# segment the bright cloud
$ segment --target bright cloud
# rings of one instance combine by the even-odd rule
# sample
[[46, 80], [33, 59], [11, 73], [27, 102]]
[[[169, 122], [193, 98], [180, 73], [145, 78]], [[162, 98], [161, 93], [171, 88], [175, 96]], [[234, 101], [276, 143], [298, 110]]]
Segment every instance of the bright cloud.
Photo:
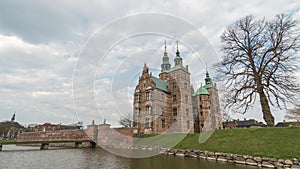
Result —
[[[10, 119], [13, 112], [17, 110], [17, 120], [24, 124], [35, 123], [42, 123], [47, 121], [59, 123], [72, 123], [78, 121], [77, 116], [86, 124], [94, 120], [99, 123], [105, 119], [109, 122], [117, 126], [120, 115], [130, 111], [132, 103], [132, 93], [145, 60], [156, 77], [159, 70], [164, 40], [168, 42], [168, 51], [172, 64], [175, 51], [175, 40], [169, 37], [154, 35], [127, 37], [122, 41], [116, 37], [120, 37], [128, 30], [134, 31], [138, 27], [143, 27], [162, 18], [153, 18], [142, 23], [138, 22], [109, 30], [104, 34], [106, 39], [102, 39], [102, 43], [93, 43], [95, 49], [101, 50], [111, 40], [120, 41], [119, 43], [114, 45], [103, 60], [95, 53], [83, 53], [86, 43], [95, 32], [120, 18], [128, 15], [151, 12], [156, 13], [162, 13], [178, 17], [194, 25], [207, 39], [199, 42], [194, 33], [179, 35], [178, 30], [186, 25], [171, 28], [161, 27], [165, 21], [161, 20], [161, 25], [150, 25], [154, 28], [168, 30], [169, 34], [185, 40], [180, 45], [180, 50], [184, 60], [184, 64], [188, 64], [192, 75], [192, 81], [196, 89], [200, 85], [204, 77], [205, 63], [210, 67], [216, 60], [212, 60], [212, 53], [217, 53], [217, 56], [222, 55], [219, 51], [220, 41], [219, 37], [227, 26], [245, 15], [253, 14], [259, 17], [271, 18], [280, 13], [291, 13], [295, 18], [300, 19], [300, 2], [296, 0], [280, 1], [267, 0], [263, 1], [258, 0], [245, 2], [237, 0], [211, 1], [188, 0], [139, 2], [131, 1], [122, 2], [116, 1], [91, 1], [87, 3], [80, 0], [24, 2], [9, 0], [0, 1], [0, 121]], [[275, 114], [277, 121], [283, 120], [284, 113], [280, 112]], [[262, 119], [260, 114], [250, 114], [245, 117]], [[90, 58], [82, 64], [81, 56], [86, 54]], [[73, 84], [73, 75], [77, 70], [81, 71]], [[79, 101], [74, 108], [73, 97]], [[236, 115], [239, 119], [245, 116]], [[108, 102], [107, 98], [114, 98]], [[76, 93], [73, 95], [72, 87]]]

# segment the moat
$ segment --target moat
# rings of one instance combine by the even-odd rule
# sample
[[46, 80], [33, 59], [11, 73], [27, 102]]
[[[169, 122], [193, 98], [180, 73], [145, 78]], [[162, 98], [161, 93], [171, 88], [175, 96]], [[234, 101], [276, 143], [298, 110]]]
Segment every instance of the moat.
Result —
[[121, 157], [110, 153], [100, 148], [92, 149], [93, 148], [70, 149], [52, 148], [48, 150], [39, 150], [39, 147], [25, 147], [21, 146], [7, 145], [0, 154], [0, 169], [8, 168], [9, 169], [34, 169], [38, 168], [57, 169], [61, 168], [66, 169], [97, 169], [95, 168], [104, 169], [178, 169], [191, 169], [195, 168], [208, 169], [240, 169], [255, 168], [257, 167], [242, 166], [233, 164], [217, 162], [213, 161], [190, 158], [179, 157], [168, 155], [160, 155], [149, 158], [133, 159]]

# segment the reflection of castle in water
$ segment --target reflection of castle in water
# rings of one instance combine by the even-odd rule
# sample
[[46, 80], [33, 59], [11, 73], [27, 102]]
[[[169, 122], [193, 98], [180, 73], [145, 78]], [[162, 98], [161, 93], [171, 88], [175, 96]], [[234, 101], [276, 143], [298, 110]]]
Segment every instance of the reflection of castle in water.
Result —
[[178, 49], [178, 43], [176, 55], [174, 60], [175, 64], [172, 68], [171, 66], [165, 44], [165, 49], [161, 66], [161, 72], [158, 78], [151, 74], [145, 62], [143, 69], [142, 74], [139, 78], [139, 81], [135, 89], [133, 105], [134, 108], [133, 119], [134, 134], [158, 134], [164, 132], [169, 132], [200, 133], [198, 132], [216, 128], [221, 128], [221, 119], [218, 92], [215, 84], [213, 84], [208, 72], [206, 74], [205, 85], [200, 87], [195, 93], [194, 90], [190, 83], [190, 73], [187, 65], [183, 66], [182, 58]]

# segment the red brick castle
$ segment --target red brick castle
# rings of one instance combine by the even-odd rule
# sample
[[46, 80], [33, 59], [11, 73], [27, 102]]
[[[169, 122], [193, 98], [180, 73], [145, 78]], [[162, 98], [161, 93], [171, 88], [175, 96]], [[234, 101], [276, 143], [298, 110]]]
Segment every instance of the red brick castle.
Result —
[[190, 81], [190, 73], [187, 65], [183, 67], [183, 60], [178, 49], [178, 44], [175, 58], [174, 60], [175, 64], [172, 68], [171, 66], [165, 44], [165, 48], [161, 66], [161, 72], [158, 78], [151, 74], [145, 62], [145, 64], [134, 93], [133, 109], [133, 130], [134, 134], [159, 134], [164, 132], [171, 133], [177, 132], [182, 133], [199, 133], [199, 132], [215, 128], [221, 128], [222, 123], [221, 118], [218, 94], [218, 91], [215, 84], [213, 84], [208, 72], [206, 74], [205, 85], [200, 87], [195, 93]]

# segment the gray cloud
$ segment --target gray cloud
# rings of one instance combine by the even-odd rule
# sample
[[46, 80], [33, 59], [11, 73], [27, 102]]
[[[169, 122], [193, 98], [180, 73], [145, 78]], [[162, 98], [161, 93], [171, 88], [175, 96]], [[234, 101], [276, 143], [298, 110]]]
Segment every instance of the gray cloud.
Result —
[[[137, 13], [150, 12], [165, 13], [179, 17], [191, 23], [206, 36], [219, 56], [219, 38], [225, 27], [239, 18], [251, 13], [257, 16], [270, 18], [279, 13], [288, 13], [295, 12], [294, 16], [299, 19], [300, 15], [299, 9], [300, 2], [296, 0], [274, 2], [273, 0], [244, 2], [236, 0], [232, 1], [209, 1], [189, 0], [168, 2], [156, 0], [150, 2], [120, 1], [91, 1], [87, 2], [78, 0], [56, 1], [33, 1], [27, 2], [11, 0], [0, 1], [0, 114], [1, 120], [9, 119], [14, 110], [17, 110], [17, 119], [23, 123], [42, 122], [46, 121], [71, 123], [77, 121], [72, 98], [72, 81], [73, 69], [80, 53], [89, 37], [97, 30], [121, 17]], [[76, 84], [82, 92], [75, 96], [83, 99], [79, 108], [85, 114], [79, 114], [79, 118], [87, 123], [94, 119], [101, 123], [104, 117], [110, 122], [117, 126], [118, 111], [109, 109], [113, 103], [105, 101], [104, 97], [111, 97], [111, 87], [116, 90], [114, 94], [118, 102], [118, 108], [127, 111], [130, 107], [130, 93], [140, 70], [146, 57], [151, 54], [151, 58], [147, 62], [153, 68], [158, 68], [161, 60], [163, 40], [168, 40], [169, 45], [168, 50], [169, 54], [174, 56], [175, 46], [171, 38], [155, 36], [134, 37], [114, 46], [108, 54], [100, 68], [95, 67], [100, 59], [92, 53], [89, 54], [91, 60], [87, 60], [83, 65], [79, 83]], [[142, 22], [130, 22], [130, 24], [122, 23], [123, 27], [107, 30], [102, 38], [103, 44], [96, 42], [92, 45], [99, 50], [108, 45], [106, 42], [113, 40], [117, 41], [127, 29], [134, 33], [137, 27], [147, 27], [151, 30], [161, 30], [166, 28], [169, 34], [175, 35], [177, 33], [178, 38], [184, 40], [180, 47], [185, 64], [189, 64], [193, 76], [195, 87], [201, 84], [206, 62], [210, 65], [215, 61], [210, 61], [211, 53], [214, 52], [205, 41], [198, 43], [193, 34], [180, 34], [177, 27], [162, 26], [166, 21], [161, 18], [150, 18]], [[87, 81], [95, 82], [95, 92], [92, 86], [87, 86], [82, 82]], [[112, 76], [115, 72], [118, 83], [113, 83]], [[92, 72], [97, 73], [95, 77], [84, 76]], [[261, 118], [259, 114], [252, 114], [248, 117]], [[277, 120], [282, 119], [283, 113], [276, 115]], [[190, 49], [197, 51], [201, 58], [193, 53]], [[161, 24], [150, 24], [160, 19]], [[134, 78], [130, 85], [127, 78]], [[187, 26], [181, 25], [180, 28]]]

